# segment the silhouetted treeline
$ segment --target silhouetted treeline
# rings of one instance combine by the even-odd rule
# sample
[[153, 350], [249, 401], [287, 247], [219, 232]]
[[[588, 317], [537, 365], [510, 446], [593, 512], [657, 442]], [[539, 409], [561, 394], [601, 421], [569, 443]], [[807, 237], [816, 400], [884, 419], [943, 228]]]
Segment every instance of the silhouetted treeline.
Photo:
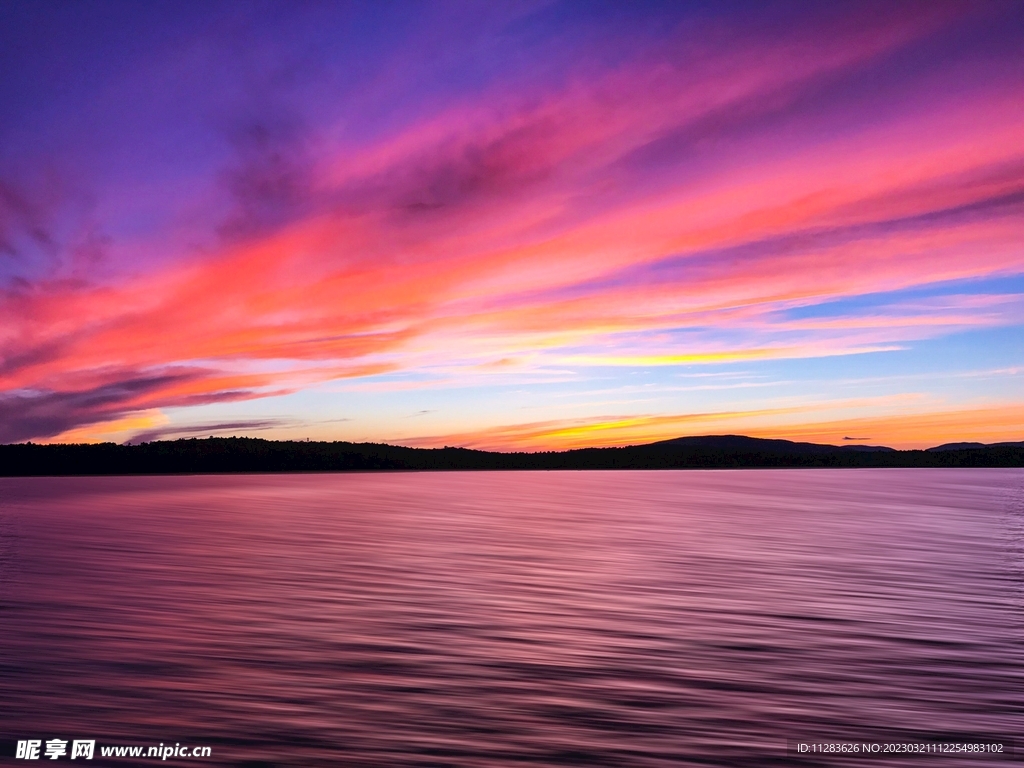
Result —
[[1024, 447], [1018, 445], [935, 451], [898, 451], [882, 448], [838, 447], [731, 436], [727, 438], [689, 438], [621, 448], [589, 448], [561, 452], [503, 453], [456, 448], [420, 449], [371, 443], [271, 441], [251, 438], [217, 438], [151, 442], [139, 445], [99, 444], [17, 444], [0, 446], [0, 476], [332, 471], [425, 470], [687, 469], [714, 468], [830, 467], [1024, 467]]

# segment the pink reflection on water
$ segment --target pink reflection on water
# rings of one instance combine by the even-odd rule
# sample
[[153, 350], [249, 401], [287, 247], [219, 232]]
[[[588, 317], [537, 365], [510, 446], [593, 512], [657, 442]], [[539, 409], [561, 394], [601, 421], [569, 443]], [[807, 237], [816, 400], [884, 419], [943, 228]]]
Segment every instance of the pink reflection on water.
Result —
[[787, 737], [960, 733], [1013, 735], [1020, 725], [1019, 691], [1024, 678], [1021, 616], [1023, 473], [1015, 470], [787, 470], [694, 472], [533, 472], [24, 479], [0, 481], [5, 645], [0, 697], [13, 705], [2, 729], [10, 739], [44, 730], [115, 743], [183, 742], [214, 745], [214, 762], [306, 765], [318, 761], [364, 765], [673, 764], [731, 753], [734, 761], [777, 759]]

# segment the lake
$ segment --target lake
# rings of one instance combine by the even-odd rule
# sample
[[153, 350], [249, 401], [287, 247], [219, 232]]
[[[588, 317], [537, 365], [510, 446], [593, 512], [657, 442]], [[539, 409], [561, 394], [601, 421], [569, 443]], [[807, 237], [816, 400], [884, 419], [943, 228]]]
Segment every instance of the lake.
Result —
[[[1003, 764], [1006, 756], [950, 754], [880, 759], [787, 754], [787, 742], [1006, 741], [1024, 732], [1024, 470], [807, 470], [399, 473], [0, 479], [0, 731], [12, 756], [16, 739], [95, 739], [99, 745], [206, 745], [211, 757], [167, 760], [176, 765], [398, 766], [959, 765]], [[97, 746], [95, 764], [152, 765], [154, 760], [102, 759]]]

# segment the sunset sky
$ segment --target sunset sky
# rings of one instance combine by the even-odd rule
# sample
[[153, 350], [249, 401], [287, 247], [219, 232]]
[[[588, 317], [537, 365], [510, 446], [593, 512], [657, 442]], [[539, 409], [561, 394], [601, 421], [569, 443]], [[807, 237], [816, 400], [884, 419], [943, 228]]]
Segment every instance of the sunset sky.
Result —
[[702, 3], [566, 2], [350, 3], [175, 2], [8, 2], [0, 10], [0, 442], [144, 441], [208, 435], [367, 441], [512, 450], [631, 444], [691, 434], [744, 434], [835, 443], [922, 447], [955, 440], [1024, 440], [1024, 4], [1018, 2]]

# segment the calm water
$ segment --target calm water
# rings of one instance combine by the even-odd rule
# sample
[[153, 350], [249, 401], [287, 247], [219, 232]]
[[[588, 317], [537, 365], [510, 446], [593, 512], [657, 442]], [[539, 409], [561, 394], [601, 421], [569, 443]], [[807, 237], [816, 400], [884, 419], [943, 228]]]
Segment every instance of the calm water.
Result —
[[[0, 479], [0, 734], [5, 738], [95, 738], [102, 744], [180, 743], [213, 747], [207, 765], [523, 766], [791, 765], [786, 739], [942, 738], [950, 734], [1024, 738], [1024, 472], [1016, 470], [783, 470], [698, 472], [450, 473], [112, 478]], [[1002, 760], [923, 757], [903, 761], [915, 765], [1007, 764]], [[898, 765], [898, 760], [853, 760], [849, 764]], [[99, 760], [90, 764], [131, 765], [132, 760]], [[798, 764], [839, 765], [834, 758]]]

